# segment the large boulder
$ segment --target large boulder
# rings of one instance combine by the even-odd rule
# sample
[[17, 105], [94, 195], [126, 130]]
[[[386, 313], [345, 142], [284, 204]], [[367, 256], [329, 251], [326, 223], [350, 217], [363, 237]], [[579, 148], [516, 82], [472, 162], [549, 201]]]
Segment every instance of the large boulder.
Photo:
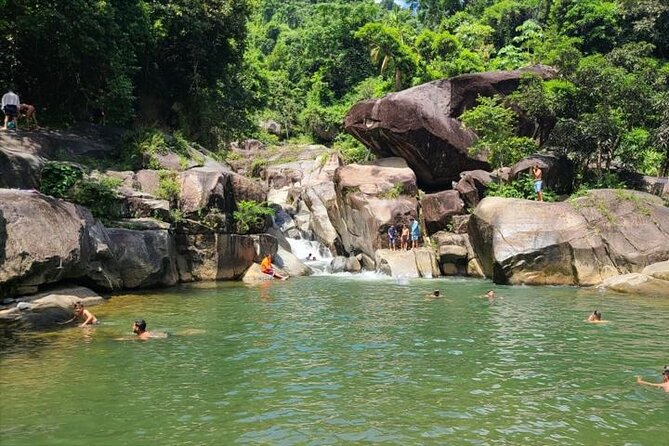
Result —
[[74, 317], [73, 309], [74, 303], [80, 302], [87, 307], [99, 304], [104, 299], [90, 289], [82, 287], [61, 287], [27, 297], [19, 299], [6, 308], [0, 309], [0, 327], [7, 328], [36, 329], [44, 329], [51, 328]]
[[193, 231], [176, 233], [177, 253], [177, 264], [179, 277], [182, 282], [213, 280], [236, 280], [241, 278], [249, 267], [255, 262], [259, 262], [263, 254], [276, 254], [278, 247], [277, 239], [267, 234], [251, 235], [222, 234], [203, 228], [198, 232]]
[[399, 158], [378, 159], [368, 164], [351, 164], [338, 168], [335, 173], [334, 181], [342, 192], [359, 191], [366, 195], [383, 196], [395, 192], [411, 196], [417, 194], [416, 176], [403, 159]]
[[302, 276], [307, 276], [312, 274], [311, 268], [303, 263], [303, 262], [290, 251], [285, 249], [279, 245], [276, 256], [273, 256], [273, 263], [291, 277]]
[[255, 181], [239, 174], [233, 173], [231, 176], [232, 195], [235, 202], [238, 202], [244, 200], [248, 201], [265, 202], [267, 198], [267, 195], [262, 185]]
[[443, 229], [451, 222], [452, 216], [464, 213], [464, 203], [460, 196], [459, 192], [455, 190], [448, 190], [432, 194], [425, 195], [420, 201], [421, 206], [426, 229], [428, 234], [432, 234]]
[[[345, 119], [345, 129], [380, 157], [398, 156], [404, 158], [415, 172], [422, 187], [427, 189], [438, 190], [451, 187], [451, 183], [458, 180], [460, 172], [478, 169], [491, 170], [484, 154], [470, 156], [468, 149], [475, 139], [475, 134], [463, 126], [457, 118], [467, 109], [472, 108], [479, 96], [507, 95], [518, 87], [521, 77], [528, 72], [533, 72], [545, 79], [554, 76], [554, 70], [547, 67], [537, 66], [523, 70], [466, 74], [449, 79], [430, 82], [377, 99], [372, 99], [361, 102], [352, 107]], [[528, 134], [535, 130], [533, 126], [522, 133]], [[544, 134], [549, 129], [541, 129]]]
[[211, 208], [215, 208], [225, 212], [232, 212], [235, 206], [232, 183], [232, 172], [224, 172], [216, 168], [202, 167], [197, 167], [186, 171], [181, 174], [181, 206], [184, 212], [188, 214], [193, 214]]
[[610, 276], [640, 271], [649, 264], [669, 259], [669, 211], [660, 198], [641, 192], [622, 190], [597, 190], [570, 202], [551, 203], [493, 197], [486, 198], [479, 204], [470, 220], [470, 236], [472, 244], [486, 276], [492, 278], [496, 283], [572, 285], [597, 285]]
[[635, 273], [625, 274], [608, 278], [601, 285], [602, 288], [622, 293], [639, 294], [665, 298], [669, 297], [669, 260], [652, 264], [644, 268], [641, 273]]
[[494, 180], [492, 174], [486, 171], [480, 170], [476, 170], [472, 171], [465, 171], [460, 174], [460, 179], [456, 185], [455, 188], [460, 194], [466, 206], [471, 208], [475, 208], [483, 197], [487, 185]]
[[438, 258], [442, 273], [445, 275], [464, 275], [478, 277], [484, 276], [483, 275], [479, 261], [471, 245], [468, 234], [461, 234], [442, 231], [432, 235], [431, 239], [437, 248]]
[[118, 262], [123, 288], [144, 288], [175, 285], [179, 281], [176, 266], [176, 252], [173, 237], [167, 230], [137, 230], [114, 228], [107, 230], [111, 243], [111, 247]]
[[601, 287], [615, 292], [631, 294], [637, 294], [667, 298], [669, 295], [669, 281], [658, 279], [648, 275], [640, 273], [631, 273], [607, 278], [602, 284]]
[[378, 272], [395, 277], [415, 278], [419, 277], [432, 278], [440, 275], [439, 270], [434, 252], [428, 248], [420, 248], [415, 250], [398, 250], [394, 251], [387, 249], [380, 249], [376, 251], [375, 264], [376, 262]]
[[103, 290], [118, 289], [121, 283], [117, 266], [106, 230], [85, 208], [32, 191], [0, 189], [0, 296], [31, 293], [36, 291], [36, 287], [69, 279], [82, 282]]
[[10, 147], [4, 147], [0, 146], [0, 188], [34, 189], [38, 188], [40, 177], [40, 173], [45, 161], [42, 157]]
[[416, 214], [417, 205], [415, 175], [400, 159], [379, 160], [368, 165], [347, 165], [336, 170], [334, 179], [336, 191], [336, 205], [332, 206], [328, 213], [331, 222], [336, 229], [345, 253], [356, 253], [361, 252], [373, 258], [377, 249], [384, 245], [387, 239], [386, 232], [388, 225], [407, 221], [408, 216]]

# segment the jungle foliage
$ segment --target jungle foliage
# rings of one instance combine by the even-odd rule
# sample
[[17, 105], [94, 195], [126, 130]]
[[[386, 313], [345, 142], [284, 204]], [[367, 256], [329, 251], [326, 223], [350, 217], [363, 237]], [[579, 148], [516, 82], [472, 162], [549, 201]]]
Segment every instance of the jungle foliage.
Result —
[[[531, 142], [540, 149], [551, 148], [570, 157], [582, 171], [592, 168], [602, 173], [612, 167], [627, 168], [649, 174], [668, 174], [669, 166], [669, 2], [659, 0], [409, 0], [401, 7], [389, 0], [53, 0], [0, 0], [0, 24], [5, 31], [0, 41], [0, 88], [14, 85], [25, 102], [34, 103], [48, 122], [65, 124], [78, 120], [100, 119], [103, 111], [106, 122], [176, 131], [215, 150], [234, 138], [256, 136], [270, 143], [296, 136], [335, 145], [351, 160], [367, 159], [370, 154], [343, 134], [342, 119], [354, 103], [433, 80], [484, 70], [514, 69], [542, 62], [559, 70], [557, 78], [548, 81], [527, 77], [518, 93], [492, 104], [481, 102], [477, 114], [501, 118], [472, 126], [489, 137], [483, 150], [492, 151], [496, 163], [504, 163], [532, 146], [526, 141], [495, 137], [494, 128], [514, 129], [503, 109], [523, 108], [535, 123], [555, 125], [552, 134], [534, 135]], [[275, 136], [258, 129], [261, 121], [275, 121], [281, 128]]]

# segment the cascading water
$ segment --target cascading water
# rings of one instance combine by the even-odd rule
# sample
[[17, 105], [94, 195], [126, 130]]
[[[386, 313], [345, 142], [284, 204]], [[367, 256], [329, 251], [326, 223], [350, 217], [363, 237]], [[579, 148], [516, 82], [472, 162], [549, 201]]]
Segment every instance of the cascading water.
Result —
[[332, 257], [330, 252], [324, 245], [317, 241], [305, 240], [306, 239], [287, 238], [291, 248], [292, 253], [312, 269], [317, 274], [322, 274], [327, 272], [327, 268], [330, 264]]

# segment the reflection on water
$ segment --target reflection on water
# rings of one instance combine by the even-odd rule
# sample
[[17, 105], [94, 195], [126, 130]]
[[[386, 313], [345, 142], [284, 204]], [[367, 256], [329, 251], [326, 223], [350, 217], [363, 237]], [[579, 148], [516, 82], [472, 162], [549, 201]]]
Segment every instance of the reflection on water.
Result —
[[[668, 435], [669, 396], [633, 383], [637, 373], [658, 381], [661, 366], [669, 361], [669, 351], [664, 340], [669, 319], [669, 301], [617, 296], [573, 288], [496, 287], [499, 298], [491, 306], [484, 294], [490, 283], [463, 279], [398, 281], [376, 276], [298, 278], [286, 282], [264, 281], [254, 286], [237, 283], [196, 284], [165, 291], [119, 296], [93, 309], [103, 324], [85, 329], [71, 328], [45, 333], [22, 334], [3, 339], [0, 381], [0, 445], [69, 445], [150, 443], [164, 445], [207, 444], [443, 444], [655, 444]], [[132, 320], [146, 318], [149, 330], [171, 332], [169, 339], [141, 342], [116, 340], [130, 334]], [[610, 324], [600, 326], [583, 323], [594, 307], [600, 309]], [[425, 296], [438, 288], [444, 297], [431, 300]]]

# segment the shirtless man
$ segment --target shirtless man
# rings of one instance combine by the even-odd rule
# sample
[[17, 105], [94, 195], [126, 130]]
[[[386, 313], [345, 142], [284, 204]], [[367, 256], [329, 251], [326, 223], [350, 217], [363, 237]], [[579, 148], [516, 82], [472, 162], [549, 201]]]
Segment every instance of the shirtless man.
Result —
[[643, 381], [640, 376], [637, 376], [637, 383], [640, 384], [649, 386], [662, 388], [665, 392], [669, 393], [669, 366], [665, 366], [662, 374], [663, 378], [663, 383], [654, 383]]
[[81, 302], [77, 302], [73, 304], [74, 314], [72, 318], [64, 322], [60, 322], [60, 324], [64, 325], [69, 323], [73, 321], [78, 318], [82, 318], [85, 320], [78, 326], [82, 327], [99, 323], [96, 317], [89, 310], [85, 309], [83, 304]]
[[489, 290], [486, 294], [487, 300], [488, 298], [489, 303], [491, 303], [493, 302], [495, 298], [495, 294], [494, 290]]
[[434, 299], [442, 297], [440, 290], [434, 290], [432, 294], [428, 294], [427, 297], [430, 298]]
[[35, 128], [39, 128], [36, 119], [36, 110], [34, 106], [27, 104], [19, 104], [19, 116], [23, 116], [26, 121], [26, 126], [32, 129], [33, 123]]
[[168, 333], [153, 333], [146, 330], [146, 323], [144, 319], [134, 321], [133, 326], [133, 332], [137, 335], [139, 340], [147, 340], [153, 338], [166, 338]]
[[542, 188], [543, 184], [542, 177], [542, 172], [538, 165], [535, 164], [531, 169], [534, 181], [534, 186], [538, 201], [543, 202], [543, 195]]
[[597, 310], [596, 310], [588, 317], [587, 322], [592, 323], [601, 323], [606, 322], [602, 320], [602, 313]]

